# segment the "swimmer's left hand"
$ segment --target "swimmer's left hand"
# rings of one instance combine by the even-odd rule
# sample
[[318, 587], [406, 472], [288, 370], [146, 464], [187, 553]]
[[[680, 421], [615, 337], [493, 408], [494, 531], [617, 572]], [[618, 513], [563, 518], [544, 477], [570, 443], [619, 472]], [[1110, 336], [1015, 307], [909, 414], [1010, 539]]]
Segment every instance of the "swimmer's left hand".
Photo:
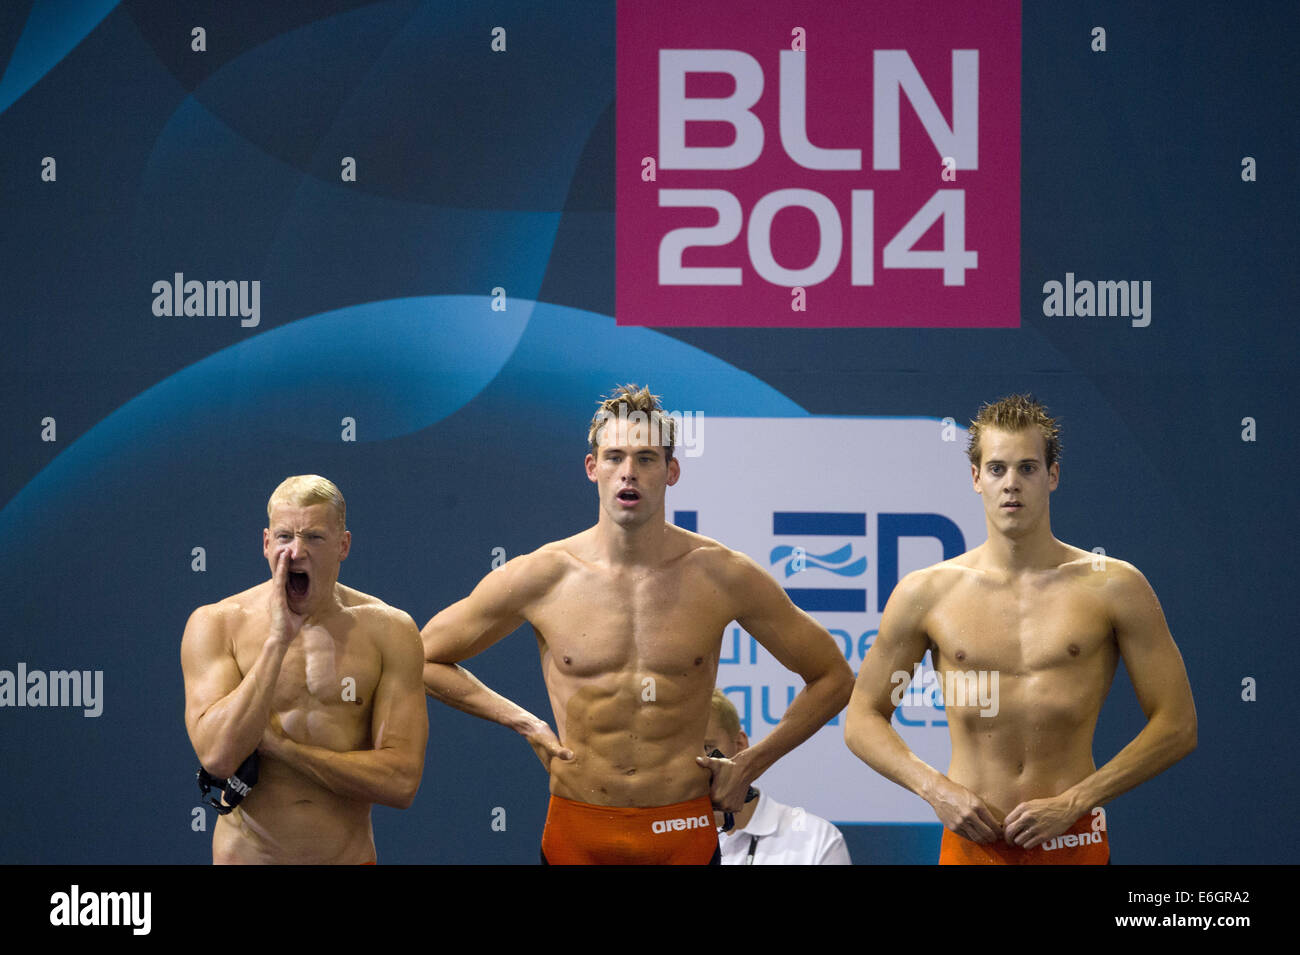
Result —
[[1005, 818], [1003, 827], [1005, 842], [1023, 848], [1032, 849], [1048, 839], [1066, 832], [1082, 814], [1071, 805], [1071, 801], [1066, 795], [1049, 798], [1031, 800], [1018, 804]]
[[696, 757], [698, 765], [710, 771], [712, 776], [710, 798], [716, 810], [736, 813], [743, 809], [750, 782], [746, 770], [747, 766], [746, 751], [743, 750], [730, 759], [702, 756]]

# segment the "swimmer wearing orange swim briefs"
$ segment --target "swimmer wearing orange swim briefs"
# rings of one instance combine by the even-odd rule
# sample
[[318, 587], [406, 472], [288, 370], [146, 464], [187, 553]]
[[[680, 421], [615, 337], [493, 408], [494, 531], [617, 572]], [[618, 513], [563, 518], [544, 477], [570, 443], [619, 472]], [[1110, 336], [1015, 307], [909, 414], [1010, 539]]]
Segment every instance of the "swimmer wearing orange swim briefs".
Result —
[[[1196, 713], [1184, 666], [1152, 588], [1132, 564], [1061, 543], [1050, 532], [1049, 498], [1059, 483], [1059, 430], [1042, 405], [1027, 396], [1013, 396], [982, 407], [970, 430], [969, 455], [973, 487], [983, 500], [989, 539], [962, 555], [905, 576], [890, 594], [875, 642], [865, 658], [846, 717], [846, 743], [871, 768], [927, 800], [945, 828], [941, 862], [1105, 863], [1110, 856], [1104, 828], [1094, 840], [1093, 811], [1172, 765], [1196, 747]], [[943, 692], [953, 757], [945, 775], [919, 759], [890, 724], [913, 669], [929, 653]], [[1135, 738], [1099, 770], [1092, 759], [1092, 743], [1097, 717], [1122, 658], [1148, 722]]]
[[[626, 385], [602, 402], [590, 425], [586, 475], [598, 491], [598, 523], [585, 531], [514, 559], [486, 575], [470, 595], [439, 613], [423, 629], [428, 694], [463, 711], [510, 727], [528, 740], [549, 774], [552, 798], [542, 850], [548, 863], [710, 863], [718, 849], [711, 809], [740, 810], [753, 780], [784, 754], [810, 736], [844, 706], [852, 689], [852, 673], [827, 630], [792, 604], [782, 588], [750, 558], [665, 521], [665, 493], [680, 478], [681, 464], [674, 454], [676, 424], [648, 390]], [[733, 618], [806, 684], [768, 737], [730, 759], [701, 756], [724, 629]], [[493, 691], [458, 665], [528, 622], [534, 630], [556, 728]]]
[[1002, 839], [983, 844], [975, 843], [946, 828], [942, 834], [939, 865], [1109, 865], [1109, 845], [1104, 823], [1104, 810], [1098, 807], [1091, 814], [1082, 816], [1064, 833], [1053, 837], [1029, 849], [1009, 845]]
[[550, 865], [613, 864], [632, 865], [681, 865], [720, 864], [720, 854], [711, 800], [706, 796], [673, 805], [644, 809], [598, 806], [575, 802], [552, 795], [542, 839], [541, 853], [542, 863]]

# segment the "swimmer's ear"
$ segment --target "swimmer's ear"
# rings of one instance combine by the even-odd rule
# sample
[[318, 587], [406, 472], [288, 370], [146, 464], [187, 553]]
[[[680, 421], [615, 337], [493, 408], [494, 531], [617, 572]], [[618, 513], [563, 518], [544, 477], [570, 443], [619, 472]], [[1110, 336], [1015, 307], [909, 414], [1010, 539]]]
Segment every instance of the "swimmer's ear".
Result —
[[674, 456], [668, 463], [668, 475], [667, 486], [672, 486], [676, 484], [680, 477], [680, 463], [677, 457]]
[[349, 531], [345, 530], [341, 537], [340, 553], [339, 558], [340, 562], [346, 559], [350, 551], [351, 536]]

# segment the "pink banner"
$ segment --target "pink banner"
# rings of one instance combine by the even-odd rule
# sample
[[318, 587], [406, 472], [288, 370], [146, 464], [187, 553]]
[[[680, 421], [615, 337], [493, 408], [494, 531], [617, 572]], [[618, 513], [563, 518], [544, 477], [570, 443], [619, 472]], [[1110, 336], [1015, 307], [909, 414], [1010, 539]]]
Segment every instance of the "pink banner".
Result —
[[617, 29], [617, 321], [628, 326], [1019, 327], [1020, 96], [1020, 5], [1018, 0], [823, 3], [781, 0], [686, 2], [620, 2]]

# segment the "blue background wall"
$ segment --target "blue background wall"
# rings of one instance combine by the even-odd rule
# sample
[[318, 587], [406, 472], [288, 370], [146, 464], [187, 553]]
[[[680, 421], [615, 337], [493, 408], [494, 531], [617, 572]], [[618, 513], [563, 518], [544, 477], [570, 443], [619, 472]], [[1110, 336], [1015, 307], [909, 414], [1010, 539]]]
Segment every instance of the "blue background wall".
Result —
[[[0, 317], [4, 334], [0, 439], [0, 668], [104, 670], [105, 712], [0, 708], [0, 862], [207, 862], [211, 833], [192, 831], [194, 757], [183, 728], [178, 639], [190, 610], [264, 579], [260, 539], [266, 495], [288, 473], [323, 472], [345, 490], [354, 545], [341, 579], [408, 611], [421, 625], [487, 573], [494, 546], [513, 556], [591, 523], [596, 501], [580, 470], [592, 400], [619, 380], [649, 381], [671, 406], [718, 415], [917, 415], [969, 419], [982, 399], [1032, 389], [1065, 421], [1062, 487], [1052, 502], [1057, 537], [1135, 562], [1156, 588], [1187, 665], [1201, 718], [1198, 751], [1110, 807], [1115, 863], [1295, 861], [1296, 739], [1285, 722], [1294, 613], [1295, 469], [1297, 246], [1295, 4], [1026, 3], [1023, 24], [1021, 328], [1010, 331], [631, 329], [614, 326], [614, 5], [487, 2], [6, 3], [0, 11]], [[383, 862], [535, 862], [547, 782], [529, 747], [504, 730], [435, 706], [423, 788], [411, 810], [374, 813]], [[1044, 318], [1042, 284], [1065, 276], [1151, 280], [1153, 323]], [[151, 285], [178, 272], [189, 278], [260, 280], [262, 319], [155, 317]], [[536, 712], [550, 714], [526, 628], [475, 661], [475, 674]], [[858, 862], [929, 861], [938, 827], [851, 827], [846, 834]], [[1103, 762], [1137, 733], [1143, 718], [1122, 670], [1098, 726], [1095, 751]], [[357, 157], [358, 181], [340, 182], [340, 157]], [[491, 52], [490, 29], [507, 28], [508, 52]], [[1241, 157], [1256, 157], [1259, 181], [1242, 182]], [[1107, 28], [1108, 51], [1089, 50], [1093, 26]], [[343, 416], [357, 419], [357, 442], [339, 441]], [[1241, 701], [1242, 678], [1258, 680], [1258, 702]], [[494, 286], [509, 290], [505, 313], [489, 308]], [[207, 29], [207, 52], [190, 50], [193, 26]], [[44, 156], [56, 157], [57, 181], [40, 181]], [[206, 548], [207, 571], [190, 570], [194, 546]], [[57, 441], [40, 440], [44, 417], [57, 419]], [[494, 807], [507, 809], [506, 832], [489, 828]], [[1257, 420], [1258, 440], [1242, 441], [1243, 417]]]

